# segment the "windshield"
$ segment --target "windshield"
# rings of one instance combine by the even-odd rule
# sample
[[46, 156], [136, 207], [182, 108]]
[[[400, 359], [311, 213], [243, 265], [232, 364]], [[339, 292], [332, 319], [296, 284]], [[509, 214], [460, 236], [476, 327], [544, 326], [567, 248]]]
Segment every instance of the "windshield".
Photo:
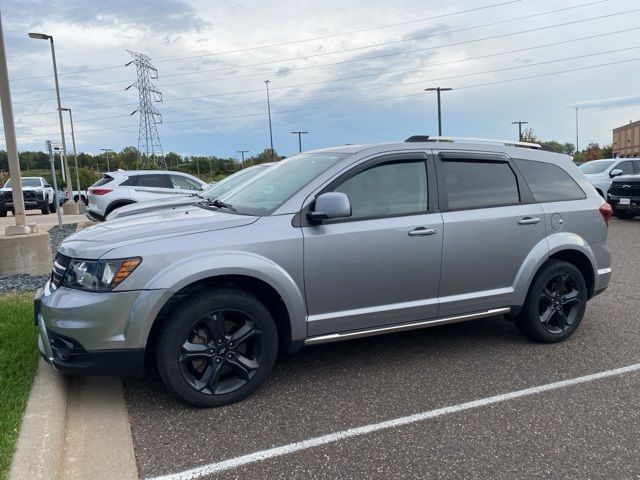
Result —
[[[39, 187], [41, 186], [40, 179], [38, 178], [25, 178], [21, 179], [21, 185], [24, 187]], [[5, 188], [10, 188], [12, 185], [11, 180], [8, 180], [5, 185]]]
[[213, 200], [230, 191], [242, 183], [254, 177], [265, 170], [267, 166], [260, 165], [241, 170], [231, 175], [216, 183], [216, 184], [202, 192], [200, 195], [209, 200]]
[[281, 205], [294, 194], [316, 177], [341, 160], [349, 156], [350, 154], [307, 153], [294, 156], [280, 162], [247, 182], [242, 189], [235, 189], [220, 197], [223, 202], [230, 205], [240, 213], [259, 215], [268, 215]]
[[602, 173], [608, 168], [616, 161], [611, 160], [609, 161], [593, 161], [582, 164], [579, 168], [581, 169], [583, 173], [588, 174], [593, 174]]

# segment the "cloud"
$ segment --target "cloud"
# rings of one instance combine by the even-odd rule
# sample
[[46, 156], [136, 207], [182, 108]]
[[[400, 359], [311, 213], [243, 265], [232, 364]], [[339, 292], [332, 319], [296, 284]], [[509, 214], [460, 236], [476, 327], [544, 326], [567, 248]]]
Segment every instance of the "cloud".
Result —
[[278, 78], [284, 78], [290, 75], [293, 71], [293, 69], [289, 67], [280, 67], [276, 72], [275, 76]]
[[613, 97], [602, 99], [597, 99], [576, 102], [568, 106], [572, 108], [589, 109], [604, 109], [612, 107], [618, 107], [632, 105], [640, 103], [640, 95], [630, 95], [632, 96]]

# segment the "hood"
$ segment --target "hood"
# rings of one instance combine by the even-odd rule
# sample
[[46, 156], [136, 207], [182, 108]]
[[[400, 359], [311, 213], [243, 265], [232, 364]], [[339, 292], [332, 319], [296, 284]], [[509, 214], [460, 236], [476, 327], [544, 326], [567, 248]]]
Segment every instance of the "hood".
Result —
[[203, 200], [203, 199], [195, 195], [179, 195], [161, 199], [142, 202], [119, 207], [108, 215], [108, 220], [117, 219], [132, 215], [170, 208], [176, 206], [192, 205]]
[[613, 183], [640, 183], [640, 175], [622, 175], [615, 177], [612, 182]]
[[115, 248], [127, 245], [142, 243], [165, 238], [182, 236], [202, 232], [232, 228], [250, 224], [256, 221], [260, 217], [233, 214], [220, 211], [214, 211], [192, 206], [173, 209], [126, 217], [98, 224], [87, 228], [69, 236], [59, 247], [59, 251], [67, 256], [92, 259], [98, 258]]

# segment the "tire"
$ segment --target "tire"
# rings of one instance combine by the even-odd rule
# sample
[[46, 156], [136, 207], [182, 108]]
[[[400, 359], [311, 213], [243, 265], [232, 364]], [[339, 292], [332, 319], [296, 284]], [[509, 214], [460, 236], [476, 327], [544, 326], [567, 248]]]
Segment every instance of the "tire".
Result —
[[50, 212], [54, 213], [56, 212], [58, 207], [54, 201], [53, 203], [49, 204], [49, 206]]
[[585, 312], [588, 293], [586, 283], [580, 270], [570, 263], [559, 260], [549, 260], [535, 276], [530, 288], [522, 311], [515, 321], [517, 327], [526, 337], [532, 340], [545, 343], [554, 343], [563, 341], [570, 337], [582, 321]]
[[43, 206], [41, 208], [41, 213], [44, 215], [50, 214], [51, 212], [50, 205], [46, 199], [45, 202]]
[[7, 217], [7, 211], [5, 210], [0, 210], [0, 217]]
[[156, 346], [156, 365], [163, 381], [170, 393], [182, 402], [197, 407], [218, 407], [242, 400], [255, 391], [263, 382], [272, 370], [278, 350], [277, 330], [271, 313], [255, 296], [241, 290], [222, 288], [217, 288], [193, 294], [176, 306], [165, 320], [157, 337]]
[[613, 209], [613, 214], [616, 218], [628, 220], [634, 219], [636, 217], [636, 213], [627, 210]]

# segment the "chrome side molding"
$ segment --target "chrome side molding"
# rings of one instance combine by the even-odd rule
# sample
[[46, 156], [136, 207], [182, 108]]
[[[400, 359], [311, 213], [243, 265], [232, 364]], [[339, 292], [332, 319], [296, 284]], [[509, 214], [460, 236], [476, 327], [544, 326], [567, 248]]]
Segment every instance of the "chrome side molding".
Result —
[[417, 329], [452, 323], [456, 323], [471, 320], [506, 314], [512, 310], [508, 307], [492, 309], [479, 312], [436, 319], [407, 323], [384, 327], [377, 327], [368, 329], [310, 337], [305, 340], [304, 345], [311, 345], [341, 341], [364, 337]]

